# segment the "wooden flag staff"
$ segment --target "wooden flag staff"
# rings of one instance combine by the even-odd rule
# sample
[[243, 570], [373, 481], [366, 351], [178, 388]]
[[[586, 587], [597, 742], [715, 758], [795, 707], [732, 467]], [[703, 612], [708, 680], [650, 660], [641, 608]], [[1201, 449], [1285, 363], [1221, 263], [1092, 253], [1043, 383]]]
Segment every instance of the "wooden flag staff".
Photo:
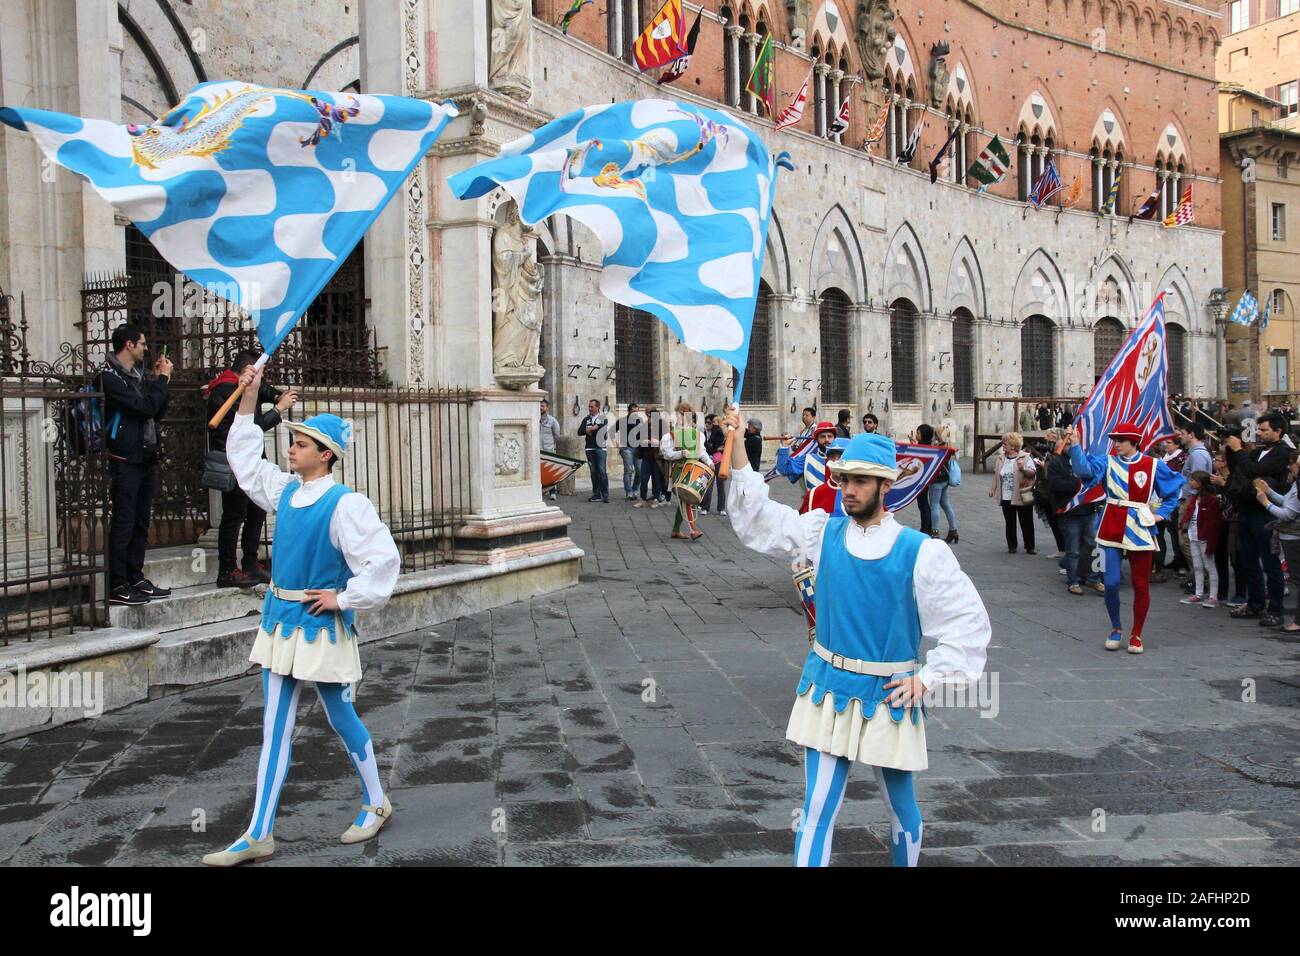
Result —
[[[208, 422], [208, 427], [215, 429], [240, 399], [244, 391], [244, 385], [241, 381], [226, 401]], [[269, 354], [263, 352], [253, 365], [255, 370], [259, 371], [264, 368], [269, 359]]]

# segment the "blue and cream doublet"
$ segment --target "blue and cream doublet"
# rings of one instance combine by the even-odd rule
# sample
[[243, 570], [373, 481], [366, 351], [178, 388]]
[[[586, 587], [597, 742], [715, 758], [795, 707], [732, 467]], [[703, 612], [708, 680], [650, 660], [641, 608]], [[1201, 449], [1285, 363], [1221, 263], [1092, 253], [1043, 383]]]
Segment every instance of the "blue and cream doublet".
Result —
[[890, 707], [885, 684], [917, 673], [922, 632], [913, 582], [917, 558], [926, 536], [910, 528], [901, 528], [891, 549], [878, 559], [862, 559], [849, 553], [845, 539], [851, 520], [845, 517], [827, 519], [816, 574], [818, 644], [847, 659], [874, 662], [912, 662], [889, 677], [859, 674], [834, 666], [812, 650], [805, 661], [786, 737], [801, 745], [875, 765], [910, 770], [924, 769], [927, 765], [922, 708]]
[[[360, 679], [359, 653], [354, 628], [354, 612], [349, 609], [331, 613], [311, 614], [307, 603], [282, 598], [269, 591], [265, 598], [259, 631], [250, 660], [277, 673], [309, 680], [348, 683]], [[330, 524], [340, 500], [351, 491], [345, 485], [335, 484], [311, 504], [296, 508], [291, 501], [302, 482], [295, 479], [285, 486], [276, 510], [277, 520], [272, 546], [273, 588], [286, 591], [331, 590], [343, 593], [353, 574], [342, 551], [331, 541]]]

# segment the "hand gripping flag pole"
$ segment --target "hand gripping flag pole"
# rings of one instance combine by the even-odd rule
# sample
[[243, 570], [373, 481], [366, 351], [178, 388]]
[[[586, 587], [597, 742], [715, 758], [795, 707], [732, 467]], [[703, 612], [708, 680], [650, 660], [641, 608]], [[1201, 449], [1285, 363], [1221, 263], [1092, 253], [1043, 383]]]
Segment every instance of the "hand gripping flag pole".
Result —
[[[32, 135], [47, 158], [85, 178], [95, 190], [132, 221], [168, 262], [191, 280], [247, 311], [264, 351], [255, 366], [262, 368], [457, 112], [454, 106], [404, 97], [268, 88], [240, 82], [202, 83], [156, 123], [124, 125], [29, 108], [0, 108], [0, 121]], [[218, 424], [242, 393], [241, 386], [209, 424]]]
[[687, 347], [730, 363], [736, 371], [733, 401], [741, 393], [778, 169], [794, 169], [786, 153], [772, 156], [759, 136], [741, 120], [718, 109], [660, 99], [585, 106], [505, 145], [497, 156], [449, 177], [449, 188], [460, 199], [475, 199], [501, 187], [517, 202], [521, 221], [531, 225], [559, 212], [578, 221], [596, 234], [604, 251], [599, 288], [609, 300], [654, 314]]

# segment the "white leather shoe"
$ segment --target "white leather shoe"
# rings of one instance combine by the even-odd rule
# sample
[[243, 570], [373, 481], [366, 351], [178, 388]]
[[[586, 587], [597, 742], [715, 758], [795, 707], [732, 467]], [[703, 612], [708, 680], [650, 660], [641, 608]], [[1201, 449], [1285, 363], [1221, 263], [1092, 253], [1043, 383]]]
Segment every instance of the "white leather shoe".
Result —
[[369, 805], [362, 805], [362, 811], [372, 813], [376, 818], [374, 823], [366, 827], [359, 827], [355, 824], [351, 825], [341, 838], [341, 842], [345, 844], [353, 844], [363, 842], [375, 836], [383, 825], [392, 817], [393, 809], [386, 794], [381, 808]]
[[273, 855], [275, 848], [274, 839], [272, 834], [261, 840], [254, 840], [249, 833], [244, 833], [241, 839], [248, 844], [247, 848], [239, 850], [225, 850], [205, 855], [202, 860], [204, 864], [217, 867], [230, 867], [246, 862], [254, 862], [268, 858]]

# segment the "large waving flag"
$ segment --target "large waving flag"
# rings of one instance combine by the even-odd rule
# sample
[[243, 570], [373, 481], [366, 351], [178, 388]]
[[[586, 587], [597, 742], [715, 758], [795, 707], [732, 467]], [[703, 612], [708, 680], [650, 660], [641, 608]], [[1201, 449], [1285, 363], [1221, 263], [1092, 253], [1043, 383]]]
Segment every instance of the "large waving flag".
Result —
[[793, 168], [785, 154], [772, 158], [761, 139], [739, 120], [715, 109], [654, 99], [584, 107], [504, 146], [499, 156], [450, 177], [451, 192], [462, 199], [480, 197], [501, 185], [517, 202], [522, 220], [531, 225], [560, 212], [586, 225], [601, 241], [604, 252], [601, 290], [610, 300], [654, 314], [688, 347], [729, 362], [736, 369], [735, 394], [741, 393], [778, 166]]
[[789, 105], [778, 114], [775, 119], [775, 125], [778, 130], [797, 125], [800, 121], [804, 112], [810, 89], [811, 73], [810, 73]]
[[453, 106], [400, 97], [276, 89], [235, 82], [202, 83], [180, 104], [152, 125], [126, 125], [27, 108], [0, 108], [0, 121], [32, 134], [46, 157], [87, 179], [97, 192], [127, 216], [177, 270], [249, 312], [265, 353], [276, 349], [457, 111]]
[[1042, 207], [1051, 197], [1064, 188], [1056, 166], [1053, 160], [1049, 158], [1046, 167], [1034, 185], [1029, 199], [1037, 207]]
[[946, 466], [956, 449], [942, 446], [896, 443], [897, 463], [901, 474], [885, 497], [884, 506], [889, 512], [897, 512], [911, 504], [930, 484], [940, 469]]
[[[1139, 447], [1146, 450], [1157, 441], [1174, 436], [1173, 422], [1169, 410], [1164, 295], [1163, 291], [1154, 301], [1140, 322], [1130, 333], [1095, 385], [1075, 419], [1079, 446], [1087, 455], [1104, 456], [1109, 452], [1109, 435], [1119, 424], [1134, 423], [1144, 437]], [[1100, 500], [1105, 494], [1104, 483], [1098, 483], [1084, 493], [1079, 494], [1061, 510], [1066, 511], [1082, 503]]]

